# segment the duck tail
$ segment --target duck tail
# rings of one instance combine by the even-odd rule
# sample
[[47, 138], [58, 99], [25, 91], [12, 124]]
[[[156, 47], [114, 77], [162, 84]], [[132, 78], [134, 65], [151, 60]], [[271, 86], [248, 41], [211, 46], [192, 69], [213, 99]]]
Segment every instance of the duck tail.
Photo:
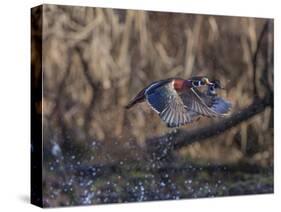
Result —
[[138, 93], [125, 107], [126, 109], [130, 109], [132, 107], [136, 104], [144, 101], [145, 99], [145, 94], [144, 96], [145, 90], [144, 88], [143, 90]]

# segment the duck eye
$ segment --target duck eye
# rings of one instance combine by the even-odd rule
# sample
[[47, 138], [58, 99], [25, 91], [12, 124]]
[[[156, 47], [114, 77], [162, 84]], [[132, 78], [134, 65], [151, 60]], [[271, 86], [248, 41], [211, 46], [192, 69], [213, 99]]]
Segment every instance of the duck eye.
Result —
[[199, 81], [194, 81], [193, 84], [194, 87], [198, 87], [199, 85]]

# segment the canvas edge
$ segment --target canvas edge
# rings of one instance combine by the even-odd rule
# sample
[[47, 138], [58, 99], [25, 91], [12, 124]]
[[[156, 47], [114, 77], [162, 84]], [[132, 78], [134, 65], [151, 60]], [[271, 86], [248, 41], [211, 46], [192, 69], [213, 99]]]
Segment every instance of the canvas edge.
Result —
[[42, 73], [42, 48], [43, 14], [43, 5], [39, 5], [30, 9], [30, 13], [31, 29], [30, 33], [31, 33], [31, 70], [30, 76], [31, 78], [31, 115], [31, 171], [31, 195], [31, 204], [41, 207], [43, 207], [42, 176], [42, 162], [43, 158], [42, 149], [42, 113], [43, 109], [42, 98], [42, 90], [43, 86]]

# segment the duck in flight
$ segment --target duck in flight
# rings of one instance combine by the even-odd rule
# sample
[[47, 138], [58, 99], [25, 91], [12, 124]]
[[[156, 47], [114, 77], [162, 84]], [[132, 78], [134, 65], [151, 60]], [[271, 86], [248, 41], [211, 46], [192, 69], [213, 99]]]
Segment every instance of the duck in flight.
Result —
[[[158, 81], [152, 83], [143, 89], [130, 101], [126, 107], [128, 109], [139, 103], [146, 101], [151, 108], [158, 114], [162, 121], [166, 123], [167, 127], [179, 127], [191, 123], [200, 116], [205, 116], [210, 118], [219, 117], [223, 117], [228, 114], [231, 108], [231, 103], [228, 101], [217, 95], [217, 90], [222, 88], [218, 80], [211, 81], [206, 77], [193, 77], [187, 80], [179, 78], [171, 78]], [[203, 87], [203, 91], [198, 90]]]

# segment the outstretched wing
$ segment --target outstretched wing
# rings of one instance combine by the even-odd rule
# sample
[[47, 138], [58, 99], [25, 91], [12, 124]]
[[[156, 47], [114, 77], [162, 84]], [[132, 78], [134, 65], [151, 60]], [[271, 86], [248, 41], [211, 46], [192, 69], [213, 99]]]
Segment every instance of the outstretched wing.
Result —
[[230, 111], [232, 106], [231, 102], [228, 101], [223, 98], [218, 96], [215, 89], [210, 92], [210, 88], [212, 87], [207, 87], [207, 89], [203, 92], [197, 92], [201, 98], [206, 104], [207, 106], [217, 113], [224, 115], [225, 115]]
[[162, 83], [160, 87], [157, 81], [156, 83], [148, 87], [147, 91], [145, 93], [146, 99], [148, 103], [159, 115], [162, 120], [166, 123], [168, 127], [178, 127], [185, 124], [189, 123], [193, 120], [192, 119], [187, 112], [186, 108], [187, 109], [182, 100], [179, 96], [177, 92], [173, 87], [173, 82], [171, 81], [164, 84]]
[[213, 98], [212, 96], [212, 101], [211, 101], [212, 103], [210, 104], [210, 108], [217, 113], [225, 115], [229, 112], [232, 106], [232, 104], [228, 101], [220, 97], [216, 96], [214, 96]]
[[219, 111], [222, 111], [221, 100], [216, 103], [220, 103], [216, 105], [212, 102], [208, 104], [207, 100], [208, 96], [207, 96], [201, 92], [194, 88], [186, 88], [180, 95], [181, 98], [185, 106], [187, 107], [188, 111], [192, 111], [198, 113], [198, 115], [201, 115], [209, 117], [220, 117], [225, 115]]

